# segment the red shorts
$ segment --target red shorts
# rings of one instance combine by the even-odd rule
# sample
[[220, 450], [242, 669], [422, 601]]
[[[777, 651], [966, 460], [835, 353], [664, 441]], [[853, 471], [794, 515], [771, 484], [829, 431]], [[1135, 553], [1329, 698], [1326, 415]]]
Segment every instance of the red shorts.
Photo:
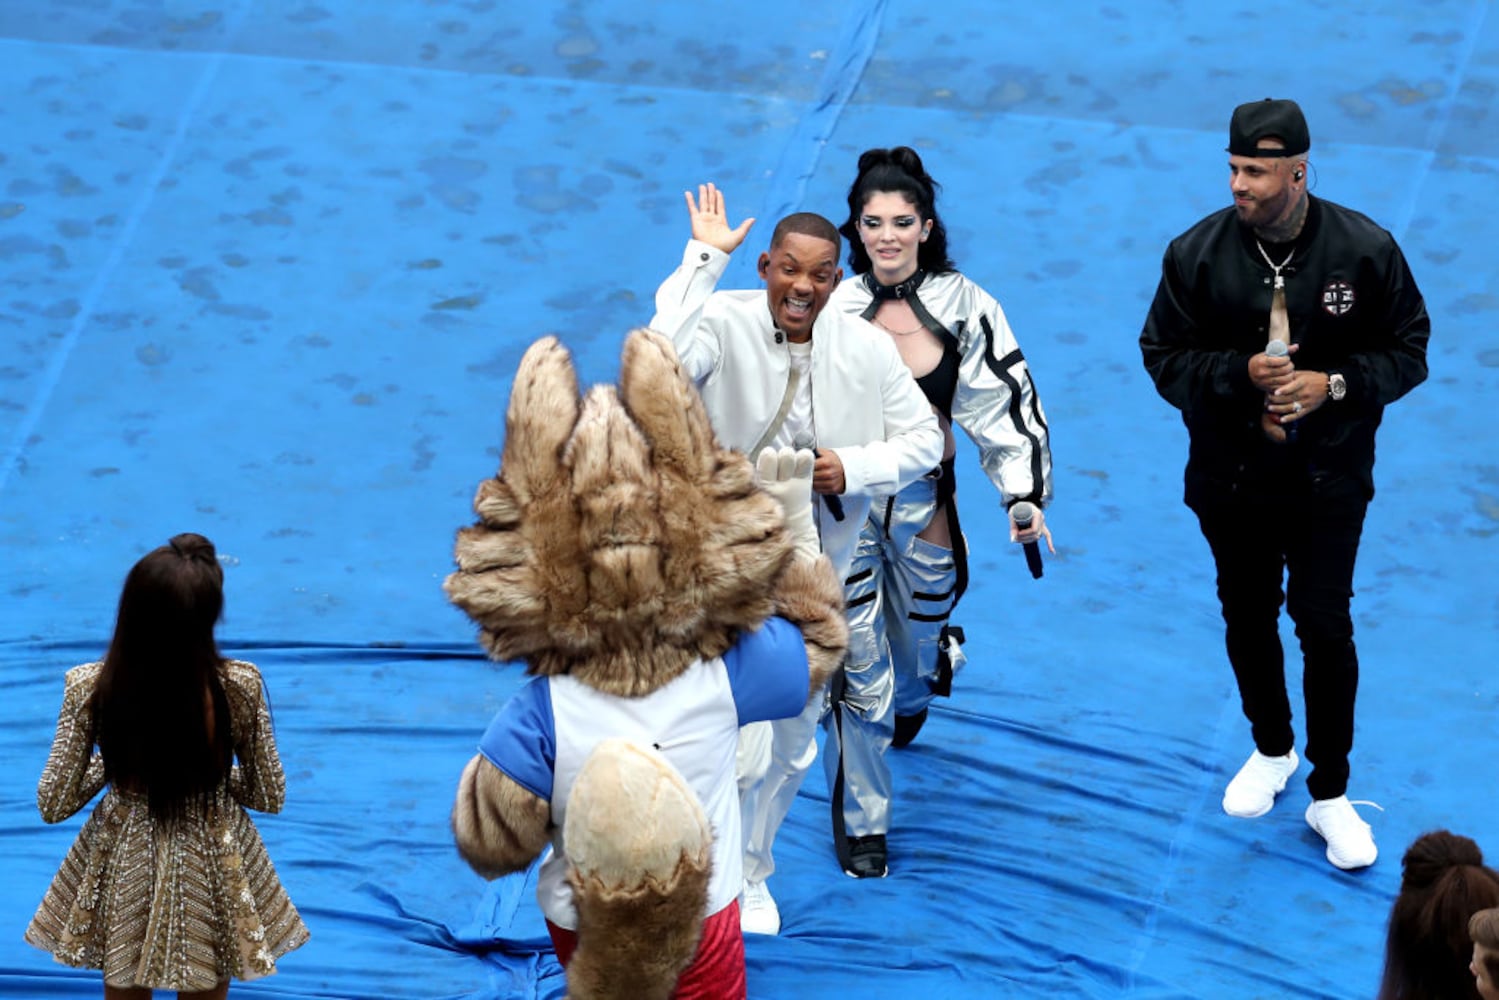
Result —
[[[674, 1000], [745, 1000], [747, 993], [744, 951], [738, 904], [737, 899], [705, 920], [701, 938], [692, 962], [679, 978], [673, 996]], [[558, 927], [548, 920], [547, 925], [558, 959], [565, 968], [577, 945], [577, 932]]]

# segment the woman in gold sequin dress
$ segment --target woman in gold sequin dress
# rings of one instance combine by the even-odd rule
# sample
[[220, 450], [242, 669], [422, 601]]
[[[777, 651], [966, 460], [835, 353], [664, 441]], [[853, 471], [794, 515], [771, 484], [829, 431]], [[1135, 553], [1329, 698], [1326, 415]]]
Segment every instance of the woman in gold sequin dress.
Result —
[[113, 638], [104, 660], [69, 669], [56, 734], [38, 789], [38, 808], [48, 824], [70, 818], [107, 785], [108, 790], [83, 827], [25, 933], [26, 940], [70, 966], [103, 970], [105, 1000], [147, 1000], [153, 987], [196, 998], [224, 998], [231, 978], [254, 979], [275, 972], [275, 959], [306, 942], [308, 931], [282, 887], [246, 807], [274, 814], [284, 805], [285, 783], [260, 675], [254, 664], [221, 658], [212, 634], [223, 605], [223, 574], [211, 542], [198, 534], [182, 534], [139, 560], [126, 579]]

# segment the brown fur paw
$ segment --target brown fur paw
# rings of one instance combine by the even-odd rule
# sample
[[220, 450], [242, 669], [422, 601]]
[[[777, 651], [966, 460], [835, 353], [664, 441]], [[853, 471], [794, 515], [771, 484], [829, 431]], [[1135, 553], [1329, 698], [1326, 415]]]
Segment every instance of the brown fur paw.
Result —
[[522, 787], [482, 756], [476, 754], [466, 766], [461, 777], [451, 819], [452, 828], [459, 853], [474, 870], [486, 878], [494, 878], [525, 868], [545, 848], [550, 820], [550, 804]]
[[843, 601], [843, 590], [827, 557], [819, 556], [816, 560], [794, 559], [782, 576], [776, 595], [776, 613], [798, 625], [802, 631], [808, 654], [811, 693], [819, 692], [843, 659], [848, 643], [848, 630]]

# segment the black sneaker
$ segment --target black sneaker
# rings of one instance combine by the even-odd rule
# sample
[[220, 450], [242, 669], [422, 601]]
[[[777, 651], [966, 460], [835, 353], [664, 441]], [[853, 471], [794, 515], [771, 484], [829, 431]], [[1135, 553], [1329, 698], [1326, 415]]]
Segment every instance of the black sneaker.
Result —
[[870, 835], [862, 837], [852, 837], [848, 838], [849, 862], [844, 868], [846, 874], [855, 878], [883, 878], [888, 874], [886, 835]]
[[897, 748], [902, 748], [912, 743], [927, 719], [929, 709], [923, 708], [918, 714], [910, 716], [896, 715], [892, 747]]

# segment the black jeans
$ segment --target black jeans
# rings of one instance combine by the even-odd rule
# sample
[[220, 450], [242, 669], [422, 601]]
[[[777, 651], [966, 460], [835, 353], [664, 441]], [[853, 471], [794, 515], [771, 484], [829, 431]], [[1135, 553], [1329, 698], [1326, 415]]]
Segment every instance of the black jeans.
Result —
[[1331, 483], [1294, 482], [1274, 498], [1222, 496], [1199, 500], [1192, 505], [1216, 561], [1218, 594], [1226, 627], [1227, 653], [1237, 681], [1243, 709], [1259, 752], [1272, 756], [1286, 755], [1295, 745], [1278, 624], [1280, 606], [1284, 600], [1302, 650], [1306, 733], [1305, 757], [1314, 765], [1306, 784], [1313, 799], [1335, 798], [1346, 793], [1353, 736], [1358, 667], [1350, 608], [1354, 567], [1368, 500], [1357, 483], [1337, 479]]

